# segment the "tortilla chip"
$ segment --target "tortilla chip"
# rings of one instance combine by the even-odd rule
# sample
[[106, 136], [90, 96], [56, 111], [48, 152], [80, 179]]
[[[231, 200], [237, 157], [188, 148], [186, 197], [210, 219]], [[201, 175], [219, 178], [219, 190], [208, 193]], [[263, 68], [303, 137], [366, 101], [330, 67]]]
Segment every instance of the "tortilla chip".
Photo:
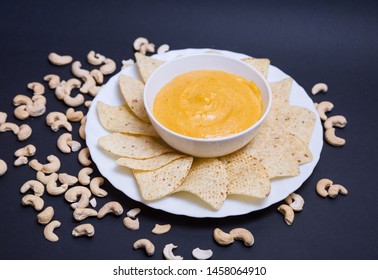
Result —
[[283, 129], [295, 135], [300, 139], [308, 146], [310, 142], [315, 124], [316, 117], [314, 113], [308, 109], [303, 107], [295, 106], [289, 105], [291, 106], [286, 106], [272, 110], [270, 112], [265, 121], [263, 125], [264, 129], [269, 129], [273, 131], [277, 131]]
[[272, 93], [272, 107], [278, 107], [285, 106], [289, 105], [289, 98], [293, 81], [292, 77], [288, 77], [279, 81], [269, 83]]
[[120, 90], [127, 104], [134, 114], [142, 120], [150, 124], [150, 121], [144, 105], [143, 97], [144, 89], [144, 84], [140, 81], [126, 75], [119, 75], [119, 84]]
[[264, 166], [267, 171], [269, 178], [271, 179], [279, 177], [297, 176], [300, 173], [297, 161], [291, 153], [276, 138], [271, 135], [275, 134], [268, 130], [260, 129], [258, 135], [248, 144], [242, 149], [242, 151], [254, 157]]
[[112, 106], [102, 102], [98, 100], [97, 105], [97, 111], [99, 119], [103, 127], [109, 131], [114, 132], [128, 133], [133, 134], [149, 136], [158, 136], [158, 135], [151, 124], [148, 124], [142, 121], [132, 113], [126, 104], [121, 106]]
[[174, 151], [169, 147], [159, 143], [152, 137], [146, 136], [135, 136], [127, 134], [114, 133], [109, 135], [99, 138], [99, 144], [101, 148], [110, 153], [117, 156], [124, 157], [128, 157], [138, 159], [143, 159], [150, 158], [169, 152]]
[[151, 171], [141, 171], [133, 170], [133, 171], [135, 177], [143, 199], [148, 200], [155, 200], [161, 198], [170, 194], [178, 188], [182, 183], [188, 174], [191, 167], [193, 161], [193, 157], [185, 157], [177, 159], [166, 165], [158, 169]]
[[160, 66], [165, 62], [148, 56], [146, 56], [140, 53], [136, 52], [135, 55], [136, 60], [139, 71], [145, 83], [146, 83], [151, 74]]
[[217, 210], [222, 206], [227, 196], [227, 189], [228, 181], [226, 169], [222, 162], [215, 158], [196, 158], [194, 161], [190, 171], [189, 171], [188, 175], [183, 183], [175, 192], [185, 191], [191, 193], [195, 195], [208, 204], [213, 208]]
[[118, 165], [127, 167], [132, 169], [146, 171], [151, 171], [160, 168], [178, 158], [186, 156], [185, 154], [173, 153], [166, 153], [152, 158], [144, 159], [137, 159], [122, 157], [124, 158], [119, 158], [116, 162]]
[[241, 59], [243, 61], [253, 67], [259, 72], [260, 72], [265, 79], [267, 79], [269, 70], [270, 60], [266, 58], [257, 58], [250, 57]]
[[231, 154], [221, 157], [221, 161], [225, 164], [229, 181], [229, 184], [227, 190], [227, 194], [236, 194], [249, 196], [255, 198], [266, 198], [269, 194], [271, 190], [270, 182], [267, 171], [261, 163], [257, 159], [250, 155], [241, 151], [238, 151]]

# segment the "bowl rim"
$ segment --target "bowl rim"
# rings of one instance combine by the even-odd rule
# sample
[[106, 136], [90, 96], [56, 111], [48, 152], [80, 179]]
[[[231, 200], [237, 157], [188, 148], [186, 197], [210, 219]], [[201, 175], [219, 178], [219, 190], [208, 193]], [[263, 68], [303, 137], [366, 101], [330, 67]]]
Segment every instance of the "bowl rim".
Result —
[[[197, 54], [190, 54], [171, 59], [167, 61], [155, 70], [151, 75], [147, 81], [144, 88], [143, 96], [143, 100], [145, 108], [150, 119], [152, 118], [153, 122], [166, 132], [183, 139], [189, 141], [200, 143], [205, 143], [220, 142], [232, 140], [240, 137], [259, 127], [263, 123], [270, 111], [272, 104], [272, 94], [271, 89], [267, 80], [257, 69], [246, 63], [240, 60], [233, 58], [228, 57], [221, 54], [213, 53], [201, 53]], [[188, 136], [181, 134], [169, 129], [159, 122], [155, 117], [149, 107], [147, 103], [146, 93], [148, 88], [149, 82], [153, 76], [157, 75], [158, 71], [164, 68], [169, 64], [185, 58], [192, 57], [196, 56], [215, 56], [224, 58], [235, 61], [239, 63], [242, 63], [253, 71], [262, 79], [263, 83], [265, 83], [268, 90], [268, 103], [265, 111], [258, 121], [246, 129], [241, 131], [237, 133], [226, 136], [210, 138], [199, 138]]]

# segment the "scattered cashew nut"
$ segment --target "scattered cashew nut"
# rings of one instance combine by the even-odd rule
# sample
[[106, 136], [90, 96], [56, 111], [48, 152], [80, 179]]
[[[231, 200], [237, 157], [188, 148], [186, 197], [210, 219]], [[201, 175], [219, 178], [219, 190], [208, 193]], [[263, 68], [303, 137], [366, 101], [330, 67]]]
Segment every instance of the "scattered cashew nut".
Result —
[[135, 219], [137, 215], [141, 212], [141, 209], [139, 208], [134, 208], [130, 210], [126, 213], [127, 217], [129, 217], [133, 219]]
[[183, 257], [178, 255], [174, 255], [172, 251], [177, 248], [177, 246], [171, 243], [166, 245], [165, 246], [163, 250], [163, 254], [165, 258], [165, 259], [170, 260], [183, 260]]
[[83, 186], [76, 186], [69, 189], [65, 192], [65, 196], [66, 201], [71, 202], [76, 202], [79, 196], [85, 195], [88, 197], [92, 196], [91, 195], [91, 193], [89, 189]]
[[146, 252], [148, 256], [152, 256], [153, 255], [155, 251], [155, 247], [153, 243], [149, 240], [145, 238], [141, 239], [140, 239], [134, 242], [133, 247], [134, 249], [138, 249], [142, 248], [145, 249]]
[[57, 228], [61, 226], [61, 224], [59, 221], [55, 220], [47, 224], [44, 229], [44, 235], [47, 240], [53, 242], [55, 242], [59, 240], [59, 238], [54, 232], [55, 228]]
[[43, 207], [44, 205], [44, 201], [41, 197], [31, 194], [26, 194], [22, 199], [22, 204], [26, 206], [32, 206], [36, 211], [40, 211]]
[[318, 83], [313, 86], [311, 91], [313, 95], [315, 95], [320, 92], [326, 92], [328, 91], [328, 87], [327, 84], [323, 83]]
[[319, 115], [321, 119], [321, 120], [325, 121], [328, 118], [326, 114], [324, 113], [329, 112], [333, 109], [334, 106], [333, 103], [332, 103], [328, 101], [323, 101], [318, 104], [317, 104], [316, 108]]
[[41, 212], [37, 215], [38, 222], [41, 224], [45, 225], [49, 223], [52, 219], [54, 215], [54, 211], [53, 207], [49, 206], [46, 208]]
[[94, 177], [90, 182], [90, 189], [93, 195], [97, 196], [98, 197], [103, 197], [107, 196], [108, 193], [103, 189], [100, 188], [100, 186], [104, 184], [105, 181], [103, 177]]
[[125, 217], [123, 220], [123, 223], [126, 228], [130, 230], [138, 230], [140, 226], [139, 220], [138, 218], [134, 219], [133, 219], [129, 217]]
[[48, 56], [49, 61], [53, 64], [59, 66], [67, 65], [67, 64], [71, 63], [73, 59], [72, 56], [66, 55], [60, 55], [54, 52], [51, 52]]
[[20, 189], [21, 194], [22, 193], [26, 193], [30, 189], [34, 191], [34, 195], [39, 197], [43, 195], [45, 189], [44, 185], [40, 182], [36, 180], [30, 180], [26, 182], [25, 182]]
[[120, 203], [119, 203], [115, 201], [110, 201], [103, 205], [102, 207], [98, 212], [97, 217], [101, 219], [102, 218], [109, 213], [111, 213], [118, 216], [122, 214], [123, 212], [123, 208]]
[[232, 229], [229, 233], [234, 239], [235, 240], [239, 240], [243, 241], [245, 246], [252, 246], [254, 243], [254, 237], [250, 231], [244, 228], [234, 228], [236, 229]]
[[71, 186], [77, 183], [78, 182], [78, 178], [72, 175], [70, 175], [66, 173], [60, 173], [58, 176], [59, 181], [63, 184], [68, 184], [66, 185]]
[[6, 173], [7, 169], [7, 165], [5, 161], [1, 159], [0, 160], [0, 177], [4, 175]]
[[149, 42], [146, 38], [142, 37], [138, 37], [133, 43], [133, 46], [136, 51], [139, 51], [141, 49], [142, 45], [146, 45], [150, 43]]
[[38, 171], [36, 176], [37, 178], [37, 180], [46, 185], [50, 182], [56, 182], [58, 179], [58, 174], [56, 173], [52, 173], [48, 175], [47, 175], [41, 171]]
[[59, 186], [58, 186], [56, 181], [50, 180], [52, 181], [48, 181], [48, 182], [46, 185], [46, 191], [51, 195], [56, 196], [60, 195], [64, 193], [68, 190], [68, 184], [63, 184]]
[[9, 122], [5, 122], [0, 125], [0, 132], [12, 131], [15, 135], [17, 135], [20, 129], [18, 125], [14, 123]]
[[47, 81], [50, 89], [55, 89], [60, 83], [60, 77], [54, 74], [50, 74], [45, 76], [44, 77], [44, 81]]
[[80, 92], [83, 93], [88, 93], [90, 88], [96, 86], [96, 81], [92, 75], [88, 73], [81, 77], [84, 82], [84, 83], [80, 89]]
[[97, 55], [92, 49], [87, 55], [87, 59], [90, 64], [95, 65], [99, 65], [103, 63], [105, 59], [106, 58], [102, 55], [97, 53]]
[[285, 202], [292, 208], [293, 208], [294, 211], [299, 212], [303, 210], [304, 200], [300, 195], [295, 193], [291, 193], [285, 198]]
[[85, 167], [80, 170], [78, 174], [78, 179], [80, 183], [80, 184], [85, 185], [89, 185], [91, 180], [89, 175], [93, 173], [93, 169], [89, 167]]
[[167, 52], [167, 50], [168, 52], [170, 48], [168, 44], [164, 44], [160, 46], [157, 50], [157, 54], [162, 54]]
[[81, 120], [84, 116], [83, 112], [81, 111], [75, 111], [74, 108], [68, 108], [66, 112], [66, 116], [67, 120], [73, 122], [77, 122], [81, 121]]
[[49, 163], [43, 165], [41, 171], [45, 173], [45, 174], [49, 174], [57, 172], [60, 168], [61, 167], [61, 163], [59, 159], [59, 158], [54, 155], [49, 155], [47, 158], [47, 160]]
[[222, 229], [216, 228], [213, 233], [213, 237], [216, 242], [220, 245], [224, 246], [232, 244], [234, 241], [234, 239], [232, 235], [221, 230]]
[[7, 113], [4, 112], [0, 112], [0, 124], [5, 123], [7, 118]]
[[347, 121], [345, 117], [341, 115], [336, 115], [338, 116], [333, 116], [328, 118], [324, 123], [324, 127], [325, 129], [329, 129], [334, 127], [343, 128], [347, 123]]
[[277, 210], [284, 215], [284, 219], [286, 223], [286, 224], [291, 225], [293, 223], [294, 219], [294, 211], [290, 206], [285, 204], [281, 204], [278, 208]]
[[72, 140], [72, 135], [69, 133], [62, 133], [64, 134], [60, 135], [57, 141], [57, 145], [60, 151], [64, 153], [69, 153], [78, 151], [81, 147], [81, 145], [79, 142]]
[[17, 157], [23, 156], [28, 157], [34, 156], [36, 152], [36, 147], [34, 145], [30, 144], [28, 144], [28, 145], [15, 151], [14, 155]]
[[28, 139], [31, 135], [32, 133], [32, 129], [29, 125], [25, 124], [22, 124], [19, 128], [19, 132], [17, 133], [17, 137], [19, 141], [24, 141]]
[[339, 194], [339, 193], [343, 195], [347, 195], [348, 194], [348, 190], [343, 186], [339, 184], [334, 184], [329, 187], [328, 192], [329, 197], [334, 198]]
[[71, 66], [71, 70], [74, 76], [79, 77], [77, 78], [81, 78], [85, 75], [88, 75], [89, 73], [89, 71], [85, 69], [81, 69], [82, 65], [80, 61], [74, 61]]
[[316, 190], [317, 194], [321, 196], [322, 197], [327, 197], [328, 195], [328, 190], [329, 188], [333, 183], [330, 179], [324, 178], [318, 181], [316, 185]]
[[107, 58], [104, 61], [104, 65], [101, 66], [99, 70], [104, 75], [108, 75], [113, 73], [116, 69], [116, 64], [113, 59]]
[[212, 257], [213, 253], [214, 252], [210, 249], [206, 250], [203, 250], [197, 247], [192, 251], [192, 255], [195, 259], [199, 260], [203, 260], [210, 259]]
[[72, 233], [73, 237], [86, 236], [90, 237], [94, 235], [95, 231], [95, 230], [92, 224], [88, 223], [87, 223], [76, 226], [73, 230]]
[[171, 229], [171, 225], [169, 224], [159, 225], [161, 224], [155, 224], [155, 226], [152, 230], [152, 233], [157, 234], [162, 234], [166, 233]]
[[25, 165], [28, 163], [28, 158], [24, 156], [21, 156], [17, 158], [14, 162], [14, 166], [18, 166]]
[[89, 159], [90, 155], [90, 152], [88, 147], [84, 147], [78, 154], [78, 159], [80, 163], [84, 166], [88, 166], [91, 165], [92, 161]]
[[74, 219], [77, 221], [81, 221], [89, 217], [94, 217], [98, 214], [96, 210], [89, 208], [76, 208], [73, 213]]
[[33, 82], [31, 83], [30, 83], [26, 86], [31, 90], [32, 90], [35, 95], [40, 95], [45, 93], [45, 89], [44, 85], [40, 84], [42, 83], [37, 82]]

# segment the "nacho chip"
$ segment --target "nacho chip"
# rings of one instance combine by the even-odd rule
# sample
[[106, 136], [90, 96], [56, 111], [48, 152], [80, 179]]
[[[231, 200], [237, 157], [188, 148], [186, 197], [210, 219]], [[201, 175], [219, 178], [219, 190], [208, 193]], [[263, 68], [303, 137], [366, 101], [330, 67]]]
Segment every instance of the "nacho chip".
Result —
[[257, 159], [250, 155], [241, 151], [238, 151], [231, 154], [221, 157], [221, 161], [225, 164], [229, 181], [229, 184], [227, 190], [228, 195], [235, 194], [244, 195], [255, 198], [265, 198], [269, 195], [271, 188], [270, 182], [267, 171], [261, 163]]
[[270, 60], [266, 58], [259, 58], [247, 57], [249, 58], [245, 58], [241, 59], [241, 60], [255, 68], [258, 72], [260, 72], [265, 79], [267, 79], [269, 70]]
[[170, 194], [178, 188], [182, 183], [186, 177], [191, 167], [193, 161], [193, 157], [184, 157], [175, 160], [168, 164], [158, 169], [151, 171], [143, 171], [133, 170], [133, 172], [143, 199], [148, 200], [154, 200], [159, 199], [166, 196]]
[[144, 88], [144, 84], [140, 81], [126, 75], [119, 75], [119, 84], [120, 90], [127, 104], [134, 114], [142, 120], [148, 123], [150, 122], [149, 118], [144, 105], [143, 98]]
[[278, 108], [271, 110], [265, 121], [263, 125], [264, 129], [269, 129], [273, 131], [277, 131], [283, 129], [295, 135], [300, 139], [308, 146], [310, 142], [315, 124], [315, 114], [307, 108], [296, 106], [289, 105], [284, 107]]
[[260, 129], [258, 135], [248, 144], [242, 149], [242, 151], [254, 157], [264, 166], [267, 171], [269, 178], [271, 179], [279, 177], [297, 176], [299, 173], [299, 169], [297, 161], [291, 153], [290, 151], [279, 143], [280, 142], [271, 135], [275, 134], [268, 130]]
[[293, 80], [290, 76], [286, 78], [275, 82], [270, 82], [269, 85], [271, 89], [272, 93], [272, 108], [277, 107], [279, 107], [289, 105], [289, 98]]
[[144, 136], [135, 136], [127, 134], [113, 133], [114, 134], [107, 135], [100, 138], [98, 142], [101, 148], [110, 153], [117, 156], [124, 157], [128, 157], [138, 159], [144, 159], [153, 157], [169, 152], [174, 151], [169, 147], [158, 142], [152, 137]]
[[185, 154], [175, 153], [166, 153], [152, 158], [144, 159], [137, 159], [122, 157], [124, 158], [119, 158], [116, 162], [118, 165], [127, 167], [132, 169], [146, 171], [151, 171], [160, 168], [178, 158], [186, 156]]
[[132, 113], [126, 104], [121, 106], [112, 106], [98, 100], [97, 105], [97, 111], [99, 119], [103, 127], [109, 131], [114, 132], [128, 133], [133, 134], [151, 136], [158, 136], [158, 135], [151, 124], [148, 124], [142, 121]]
[[146, 83], [151, 74], [160, 66], [165, 62], [148, 56], [146, 56], [140, 53], [136, 52], [135, 55], [136, 60], [139, 71], [145, 83]]
[[175, 190], [175, 192], [185, 191], [194, 194], [213, 208], [217, 210], [221, 207], [223, 203], [227, 196], [227, 189], [228, 181], [226, 169], [222, 162], [215, 158], [196, 158], [194, 161], [190, 171], [189, 171], [188, 175], [182, 185]]

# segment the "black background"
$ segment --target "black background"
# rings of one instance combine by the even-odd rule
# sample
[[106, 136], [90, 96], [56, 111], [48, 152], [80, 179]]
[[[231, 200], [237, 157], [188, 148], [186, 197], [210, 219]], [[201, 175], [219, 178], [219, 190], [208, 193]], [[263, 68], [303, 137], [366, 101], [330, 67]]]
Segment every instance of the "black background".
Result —
[[[377, 197], [378, 193], [377, 170], [377, 117], [376, 108], [378, 100], [378, 1], [126, 1], [0, 1], [0, 111], [8, 112], [8, 121], [29, 124], [33, 129], [33, 135], [25, 142], [18, 142], [11, 132], [0, 133], [0, 157], [8, 163], [9, 170], [0, 180], [0, 259], [148, 259], [143, 251], [132, 250], [132, 243], [143, 236], [150, 239], [156, 244], [156, 254], [149, 259], [163, 259], [162, 250], [165, 244], [172, 243], [178, 246], [175, 253], [192, 260], [191, 251], [197, 247], [214, 250], [213, 259], [378, 259], [378, 246]], [[329, 86], [329, 92], [310, 97], [316, 102], [328, 100], [336, 105], [330, 115], [343, 114], [349, 122], [345, 128], [337, 130], [338, 134], [347, 139], [347, 145], [337, 148], [324, 144], [319, 163], [310, 177], [297, 192], [306, 200], [304, 211], [296, 215], [292, 226], [285, 225], [281, 214], [276, 210], [279, 203], [260, 211], [240, 216], [217, 219], [201, 219], [178, 216], [151, 209], [138, 202], [133, 201], [107, 183], [104, 187], [109, 193], [108, 197], [97, 200], [100, 205], [111, 200], [118, 200], [126, 210], [139, 206], [142, 210], [140, 216], [141, 230], [133, 232], [123, 228], [122, 217], [106, 216], [103, 220], [90, 219], [96, 229], [95, 237], [74, 239], [70, 232], [77, 223], [73, 220], [70, 207], [63, 197], [44, 196], [46, 204], [55, 206], [55, 218], [63, 223], [56, 231], [60, 238], [59, 242], [51, 243], [43, 238], [43, 227], [37, 223], [35, 211], [30, 207], [22, 207], [19, 189], [24, 182], [35, 177], [35, 172], [27, 166], [13, 167], [14, 151], [30, 143], [38, 147], [35, 158], [43, 162], [49, 154], [59, 155], [63, 163], [60, 171], [75, 175], [81, 167], [77, 160], [77, 154], [62, 155], [56, 147], [56, 139], [64, 130], [54, 133], [45, 125], [45, 116], [19, 121], [14, 118], [12, 100], [17, 93], [32, 95], [26, 86], [31, 81], [43, 82], [45, 74], [57, 73], [65, 80], [71, 76], [68, 66], [59, 68], [48, 63], [47, 56], [51, 51], [72, 56], [87, 68], [86, 55], [91, 49], [117, 61], [117, 72], [122, 68], [121, 60], [133, 57], [132, 43], [138, 36], [144, 36], [157, 45], [168, 43], [172, 49], [199, 48], [213, 48], [234, 51], [257, 57], [269, 57], [271, 63], [291, 75], [308, 93], [316, 82], [326, 82]], [[215, 226], [227, 231], [235, 227], [249, 228], [255, 236], [255, 244], [249, 249], [239, 242], [227, 247], [220, 247], [212, 240], [212, 232]], [[326, 177], [349, 188], [349, 195], [323, 199], [315, 193], [315, 185], [318, 180]], [[53, 91], [47, 89], [48, 111], [65, 111], [66, 106], [55, 98]], [[156, 223], [172, 223], [171, 232], [160, 236], [153, 235], [150, 231]], [[74, 124], [74, 138], [78, 139], [78, 124]]]

